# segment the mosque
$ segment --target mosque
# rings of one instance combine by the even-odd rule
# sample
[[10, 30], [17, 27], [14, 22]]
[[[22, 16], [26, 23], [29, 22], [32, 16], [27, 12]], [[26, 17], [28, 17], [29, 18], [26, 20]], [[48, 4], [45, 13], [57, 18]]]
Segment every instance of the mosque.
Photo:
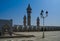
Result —
[[[30, 4], [28, 4], [28, 6], [26, 10], [27, 10], [27, 15], [28, 16], [24, 15], [23, 20], [23, 25], [16, 25], [12, 26], [13, 24], [13, 20], [12, 19], [8, 20], [4, 19], [0, 19], [0, 34], [3, 35], [4, 35], [5, 32], [8, 32], [11, 36], [13, 31], [14, 31], [18, 32], [17, 31], [21, 32], [19, 31], [41, 31], [44, 29], [42, 27], [44, 26], [40, 26], [40, 19], [41, 18], [37, 17], [36, 22], [36, 26], [32, 26], [31, 23], [31, 17], [32, 7], [31, 9]], [[56, 30], [60, 30], [59, 26], [45, 26], [45, 29], [44, 30], [51, 31]], [[53, 28], [52, 29], [52, 27], [53, 27]]]
[[[24, 15], [23, 20], [23, 25], [14, 25], [14, 32], [15, 30], [18, 31], [33, 31], [33, 29], [38, 30], [40, 29], [40, 21], [39, 17], [37, 17], [36, 22], [37, 25], [36, 26], [32, 26], [31, 23], [31, 15], [32, 9], [29, 3], [28, 6], [26, 10], [27, 10], [27, 15], [28, 16]], [[16, 30], [16, 29], [20, 29], [21, 30]]]
[[[0, 31], [2, 34], [1, 35], [5, 34], [3, 33], [5, 32], [12, 33], [12, 30], [16, 30], [16, 29], [23, 31], [21, 30], [25, 31], [28, 30], [26, 31], [30, 30], [28, 31], [34, 30], [32, 28], [36, 29], [34, 28], [38, 29], [35, 27], [35, 28], [31, 26], [31, 13], [32, 7], [31, 9], [30, 4], [28, 4], [28, 6], [26, 10], [27, 10], [27, 15], [28, 16], [24, 15], [23, 20], [23, 25], [22, 26], [20, 25], [16, 25], [12, 26], [13, 20], [12, 19], [8, 20], [4, 19], [0, 19]], [[40, 25], [39, 21], [40, 21], [39, 17], [37, 17], [37, 23], [36, 21], [37, 25], [37, 26], [39, 30], [39, 23]], [[19, 28], [20, 29], [18, 29], [18, 28]]]

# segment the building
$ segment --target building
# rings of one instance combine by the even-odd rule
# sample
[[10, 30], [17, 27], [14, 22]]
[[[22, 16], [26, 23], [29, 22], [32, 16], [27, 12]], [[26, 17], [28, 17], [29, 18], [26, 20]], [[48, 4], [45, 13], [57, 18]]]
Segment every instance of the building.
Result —
[[3, 33], [6, 32], [10, 33], [11, 36], [12, 28], [12, 19], [8, 20], [4, 19], [0, 19], [0, 31], [1, 35], [5, 34]]

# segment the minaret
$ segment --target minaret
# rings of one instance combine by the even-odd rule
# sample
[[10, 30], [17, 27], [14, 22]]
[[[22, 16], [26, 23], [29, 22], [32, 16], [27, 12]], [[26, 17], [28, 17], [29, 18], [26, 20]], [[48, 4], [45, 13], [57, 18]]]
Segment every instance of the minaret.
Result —
[[25, 28], [26, 25], [26, 15], [24, 15], [23, 20], [23, 24]]
[[38, 32], [40, 29], [39, 24], [40, 26], [40, 20], [38, 16], [37, 18], [37, 28]]
[[39, 26], [40, 22], [40, 20], [38, 16], [37, 18], [37, 26]]
[[27, 11], [27, 25], [30, 26], [31, 26], [31, 10], [32, 10], [30, 6], [30, 4], [28, 4]]

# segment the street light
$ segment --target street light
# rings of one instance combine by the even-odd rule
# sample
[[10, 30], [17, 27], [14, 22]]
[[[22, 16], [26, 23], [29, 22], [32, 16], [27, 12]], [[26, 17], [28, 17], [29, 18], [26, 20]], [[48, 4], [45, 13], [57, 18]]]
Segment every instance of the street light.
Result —
[[41, 18], [43, 18], [43, 34], [42, 38], [44, 38], [45, 37], [44, 32], [44, 20], [48, 15], [48, 11], [45, 12], [47, 14], [45, 15], [43, 14], [44, 12], [45, 11], [41, 10], [41, 14], [40, 12]]

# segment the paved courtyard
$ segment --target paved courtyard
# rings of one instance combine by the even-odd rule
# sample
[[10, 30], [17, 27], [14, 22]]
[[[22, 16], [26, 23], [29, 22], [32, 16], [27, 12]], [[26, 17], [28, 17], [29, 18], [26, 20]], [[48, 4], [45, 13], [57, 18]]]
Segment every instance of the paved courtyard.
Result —
[[24, 38], [1, 38], [0, 41], [60, 41], [60, 31], [49, 31], [51, 32], [47, 31], [49, 32], [45, 32], [45, 38], [42, 38], [42, 32], [16, 32], [14, 33], [20, 34], [31, 35], [35, 35], [36, 37]]

